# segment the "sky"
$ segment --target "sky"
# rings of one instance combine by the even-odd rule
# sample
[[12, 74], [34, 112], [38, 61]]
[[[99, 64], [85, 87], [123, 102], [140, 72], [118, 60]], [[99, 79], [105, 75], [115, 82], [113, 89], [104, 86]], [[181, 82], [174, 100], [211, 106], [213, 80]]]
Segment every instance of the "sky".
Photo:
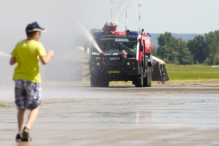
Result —
[[[162, 33], [166, 32], [177, 33], [198, 33], [202, 34], [217, 30], [219, 29], [219, 21], [218, 17], [219, 11], [219, 0], [129, 0], [129, 2], [120, 14], [119, 12], [127, 0], [114, 0], [113, 4], [110, 0], [33, 0], [2, 0], [0, 3], [0, 16], [1, 20], [0, 27], [0, 51], [4, 51], [9, 54], [17, 42], [18, 41], [26, 38], [24, 31], [27, 24], [36, 21], [43, 27], [47, 28], [48, 31], [42, 35], [41, 40], [47, 49], [54, 49], [58, 52], [69, 48], [78, 42], [80, 38], [79, 35], [84, 35], [80, 27], [83, 26], [89, 30], [93, 28], [101, 29], [105, 22], [111, 21], [111, 7], [112, 11], [113, 17], [119, 14], [118, 21], [119, 25], [118, 29], [122, 31], [125, 29], [125, 24], [126, 10], [127, 12], [127, 25], [129, 30], [138, 30], [138, 26], [139, 12], [141, 15], [140, 27], [146, 31], [152, 33]], [[137, 6], [141, 3], [141, 7]]]
[[[119, 23], [118, 30], [122, 31], [125, 30], [126, 10], [127, 12], [127, 25], [129, 30], [138, 30], [138, 23], [146, 32], [153, 33], [163, 33], [167, 32], [176, 33], [196, 33], [201, 34], [208, 33], [219, 29], [219, 21], [218, 17], [219, 11], [219, 0], [114, 0], [113, 4], [110, 0], [0, 0], [0, 72], [0, 84], [5, 85], [5, 83], [12, 83], [11, 79], [13, 71], [13, 67], [9, 66], [9, 57], [5, 57], [1, 54], [10, 54], [17, 42], [26, 39], [25, 28], [29, 23], [37, 21], [41, 26], [47, 29], [47, 32], [43, 33], [40, 39], [46, 50], [53, 49], [56, 55], [48, 65], [42, 68], [42, 72], [44, 72], [43, 79], [47, 76], [71, 77], [74, 76], [73, 71], [76, 70], [74, 64], [64, 59], [69, 58], [72, 60], [76, 60], [79, 55], [77, 46], [84, 46], [86, 32], [93, 28], [101, 29], [105, 23], [111, 21], [111, 9], [112, 11], [113, 17], [118, 16], [117, 22]], [[139, 12], [141, 15], [141, 20], [139, 24]], [[137, 6], [141, 3], [141, 7]]]

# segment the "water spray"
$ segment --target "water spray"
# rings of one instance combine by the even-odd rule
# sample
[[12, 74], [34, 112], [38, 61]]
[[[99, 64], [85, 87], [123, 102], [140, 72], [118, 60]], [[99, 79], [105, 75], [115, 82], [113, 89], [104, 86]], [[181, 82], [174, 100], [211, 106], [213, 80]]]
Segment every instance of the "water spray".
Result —
[[[74, 13], [69, 13], [74, 15], [73, 16], [73, 17], [80, 28], [83, 32], [87, 38], [92, 44], [96, 49], [98, 52], [102, 54], [103, 52], [100, 48], [97, 43], [93, 37], [93, 36], [84, 25], [80, 20]], [[121, 8], [118, 12], [117, 15], [116, 14], [113, 20], [112, 18], [113, 22], [117, 21], [118, 18], [122, 12], [126, 7], [128, 4], [130, 0], [125, 0]], [[112, 3], [115, 1], [111, 0], [111, 18], [112, 16]]]
[[113, 19], [113, 22], [116, 22], [121, 14], [127, 6], [129, 4], [130, 0], [125, 0], [122, 6], [118, 12]]
[[88, 30], [78, 18], [76, 15], [73, 15], [75, 20], [76, 20], [76, 22], [87, 38], [97, 50], [99, 53], [102, 53], [102, 51], [94, 39], [92, 35]]
[[0, 58], [1, 56], [4, 57], [10, 57], [10, 55], [1, 51], [0, 52]]

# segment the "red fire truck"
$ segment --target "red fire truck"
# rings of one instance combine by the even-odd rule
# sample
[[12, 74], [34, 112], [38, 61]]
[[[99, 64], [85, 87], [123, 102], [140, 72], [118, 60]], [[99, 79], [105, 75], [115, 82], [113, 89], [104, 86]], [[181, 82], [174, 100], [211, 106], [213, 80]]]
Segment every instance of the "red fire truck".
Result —
[[151, 87], [152, 84], [153, 60], [151, 53], [152, 53], [151, 37], [149, 33], [144, 32], [143, 28], [140, 32], [127, 30], [125, 31], [117, 31], [116, 29], [118, 25], [115, 23], [106, 23], [102, 29], [102, 31], [97, 31], [93, 33], [94, 39], [98, 45], [100, 49], [92, 45], [89, 46], [85, 45], [85, 51], [87, 47], [91, 48], [90, 49], [89, 54], [89, 60], [90, 76], [91, 74], [90, 81], [92, 87], [108, 87], [110, 81], [131, 81], [137, 87]]

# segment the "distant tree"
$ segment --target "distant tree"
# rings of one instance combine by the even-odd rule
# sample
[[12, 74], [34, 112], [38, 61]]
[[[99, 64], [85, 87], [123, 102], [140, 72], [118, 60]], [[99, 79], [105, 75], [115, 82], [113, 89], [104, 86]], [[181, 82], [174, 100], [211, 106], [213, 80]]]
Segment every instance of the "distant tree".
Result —
[[175, 38], [174, 38], [170, 32], [165, 32], [165, 33], [160, 35], [158, 38], [158, 45], [161, 47], [167, 45], [167, 46], [171, 46], [174, 41]]
[[200, 35], [196, 36], [193, 40], [189, 40], [187, 44], [187, 46], [191, 52], [191, 53], [193, 56], [193, 62], [196, 63], [204, 63], [204, 61], [207, 57], [208, 55], [208, 51], [205, 40], [204, 36]]
[[[167, 32], [164, 32], [166, 33], [160, 35], [158, 38], [158, 42], [159, 46], [157, 51], [157, 55], [167, 62], [168, 63], [192, 64], [194, 62], [191, 60], [193, 57], [190, 51], [187, 47], [187, 42], [181, 39], [182, 38], [177, 38], [177, 39], [173, 37], [171, 33]], [[187, 56], [184, 56], [185, 55]]]
[[187, 42], [181, 39], [182, 38], [178, 38], [176, 39], [175, 39], [173, 44], [172, 46], [177, 55], [177, 59], [180, 65], [181, 64], [193, 64], [193, 57], [190, 51], [187, 47]]
[[171, 33], [169, 32], [165, 32], [164, 34], [160, 34], [157, 39], [158, 39], [158, 44], [159, 46], [157, 50], [157, 55], [161, 58], [168, 63], [192, 64], [195, 63], [205, 63], [211, 65], [219, 64], [219, 30], [215, 30], [217, 31], [207, 33], [203, 36], [201, 35], [195, 36], [193, 40], [189, 40], [188, 42], [181, 40], [183, 39], [173, 37]]
[[183, 64], [184, 65], [189, 64], [193, 64], [193, 57], [189, 49], [190, 48], [185, 47], [185, 48], [180, 49], [178, 57], [179, 64]]
[[152, 47], [152, 55], [157, 56], [157, 47]]
[[183, 48], [185, 48], [187, 43], [187, 42], [181, 39], [182, 38], [177, 38], [176, 40], [175, 38], [171, 46], [173, 48], [174, 48], [175, 51], [178, 52]]
[[176, 63], [177, 61], [177, 55], [173, 48], [167, 45], [163, 46], [162, 46], [158, 48], [157, 55], [162, 58], [165, 62], [170, 63]]
[[214, 65], [218, 63], [219, 63], [219, 30], [218, 30], [214, 32], [210, 32], [207, 34], [205, 34], [206, 43], [208, 51], [208, 55], [205, 61], [205, 63], [209, 64], [210, 65]]
[[161, 58], [166, 62], [168, 63], [172, 63], [175, 62], [175, 57], [176, 59], [175, 53], [173, 48], [171, 47], [174, 41], [174, 37], [172, 37], [172, 34], [168, 32], [163, 33], [165, 34], [160, 34], [160, 36], [158, 38], [158, 44], [159, 46], [157, 50], [157, 55]]

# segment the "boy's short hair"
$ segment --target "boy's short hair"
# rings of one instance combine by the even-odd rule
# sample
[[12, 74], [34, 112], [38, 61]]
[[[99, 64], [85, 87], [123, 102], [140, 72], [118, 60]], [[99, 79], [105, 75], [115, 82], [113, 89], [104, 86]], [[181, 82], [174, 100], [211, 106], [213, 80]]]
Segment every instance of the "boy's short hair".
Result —
[[32, 37], [34, 35], [36, 35], [34, 34], [38, 31], [33, 31], [35, 32], [26, 32], [27, 37]]

